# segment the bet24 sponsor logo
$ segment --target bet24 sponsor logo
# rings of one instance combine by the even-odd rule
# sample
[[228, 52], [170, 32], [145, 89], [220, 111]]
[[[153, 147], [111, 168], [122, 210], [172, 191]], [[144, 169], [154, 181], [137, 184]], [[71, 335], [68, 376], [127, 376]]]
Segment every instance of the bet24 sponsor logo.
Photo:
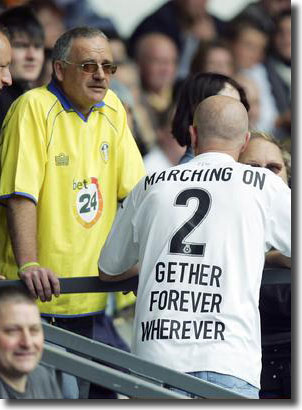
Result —
[[73, 191], [75, 191], [75, 202], [73, 206], [73, 210], [76, 218], [79, 223], [86, 228], [89, 228], [95, 224], [100, 217], [103, 209], [103, 201], [101, 193], [99, 187], [98, 179], [94, 177], [90, 177], [79, 181], [73, 180]]

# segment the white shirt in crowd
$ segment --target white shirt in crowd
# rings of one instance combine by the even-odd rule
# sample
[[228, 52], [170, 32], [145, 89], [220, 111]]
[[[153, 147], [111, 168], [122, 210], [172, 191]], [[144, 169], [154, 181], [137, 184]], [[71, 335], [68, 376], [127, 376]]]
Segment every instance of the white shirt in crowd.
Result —
[[190, 162], [149, 175], [141, 180], [124, 202], [118, 213], [99, 260], [99, 268], [109, 275], [119, 275], [138, 261], [140, 270], [132, 348], [133, 353], [143, 358], [181, 372], [210, 371], [236, 376], [259, 388], [260, 384], [261, 360], [260, 320], [258, 308], [259, 292], [266, 251], [273, 247], [290, 257], [290, 190], [281, 178], [264, 168], [255, 168], [236, 162], [230, 155], [218, 153], [207, 153], [198, 156]]

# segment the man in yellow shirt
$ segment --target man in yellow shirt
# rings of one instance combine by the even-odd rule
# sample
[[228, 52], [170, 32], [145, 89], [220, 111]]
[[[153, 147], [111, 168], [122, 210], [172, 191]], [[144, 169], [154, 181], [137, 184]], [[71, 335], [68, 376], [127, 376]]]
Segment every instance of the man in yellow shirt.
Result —
[[42, 300], [39, 304], [42, 315], [63, 322], [64, 327], [79, 332], [83, 327], [79, 321], [87, 318], [90, 324], [85, 336], [93, 337], [98, 316], [106, 307], [106, 295], [98, 293], [61, 295], [57, 297], [60, 293], [58, 277], [98, 276], [97, 266], [98, 256], [110, 229], [116, 212], [118, 201], [124, 199], [145, 173], [141, 156], [127, 124], [125, 111], [119, 99], [109, 88], [110, 77], [116, 70], [106, 36], [96, 28], [84, 28], [70, 29], [58, 39], [53, 51], [53, 79], [50, 85], [28, 91], [13, 103], [4, 121], [0, 138], [1, 171], [0, 190], [0, 225], [0, 271], [9, 279], [21, 278], [27, 285], [32, 294]]

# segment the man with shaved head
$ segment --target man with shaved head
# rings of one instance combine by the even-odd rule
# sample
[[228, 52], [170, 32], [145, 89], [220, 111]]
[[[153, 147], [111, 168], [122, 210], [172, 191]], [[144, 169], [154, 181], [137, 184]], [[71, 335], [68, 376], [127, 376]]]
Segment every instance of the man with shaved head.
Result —
[[240, 394], [247, 398], [257, 398], [260, 386], [261, 358], [260, 323], [258, 303], [265, 253], [271, 246], [290, 258], [290, 189], [280, 178], [265, 168], [255, 168], [237, 162], [239, 154], [246, 148], [249, 138], [247, 113], [242, 103], [231, 97], [218, 95], [206, 98], [197, 106], [190, 132], [196, 157], [190, 162], [144, 177], [126, 199], [116, 218], [99, 259], [100, 278], [107, 281], [124, 279], [133, 275], [123, 273], [135, 263], [139, 263], [139, 279], [132, 350], [134, 354], [146, 359], [211, 382]]

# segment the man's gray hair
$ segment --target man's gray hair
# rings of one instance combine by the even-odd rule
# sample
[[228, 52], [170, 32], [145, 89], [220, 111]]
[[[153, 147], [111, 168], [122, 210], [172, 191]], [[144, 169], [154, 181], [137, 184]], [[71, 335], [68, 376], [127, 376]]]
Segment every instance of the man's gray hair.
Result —
[[68, 59], [72, 43], [75, 38], [91, 38], [99, 36], [107, 40], [108, 40], [107, 36], [98, 28], [84, 26], [82, 27], [76, 27], [67, 31], [59, 37], [54, 46], [52, 54], [52, 61], [53, 63], [58, 60], [64, 60]]

